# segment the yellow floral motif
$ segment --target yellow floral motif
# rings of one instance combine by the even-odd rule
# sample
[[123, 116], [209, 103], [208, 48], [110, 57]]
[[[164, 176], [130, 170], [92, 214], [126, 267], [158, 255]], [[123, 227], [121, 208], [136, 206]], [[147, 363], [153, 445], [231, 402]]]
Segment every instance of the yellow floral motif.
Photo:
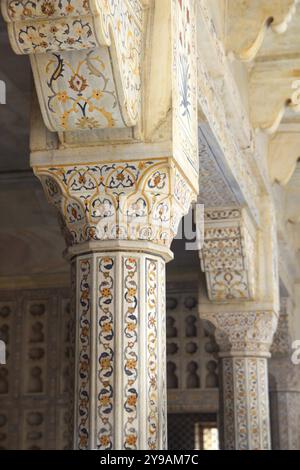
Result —
[[128, 295], [131, 296], [135, 296], [136, 294], [136, 289], [134, 288], [129, 288], [128, 291]]
[[128, 323], [127, 328], [129, 331], [134, 331], [136, 328], [136, 324], [132, 323]]
[[100, 90], [93, 90], [92, 97], [97, 100], [100, 100], [103, 95], [103, 92]]
[[59, 92], [57, 95], [58, 100], [63, 103], [64, 103], [68, 100], [68, 96], [66, 91], [61, 91], [63, 92]]
[[89, 117], [81, 117], [77, 122], [77, 127], [81, 129], [90, 129], [99, 128], [100, 126], [97, 120], [93, 118]]
[[103, 358], [100, 360], [100, 364], [101, 368], [105, 369], [109, 369], [111, 365], [110, 360], [109, 358]]
[[106, 406], [110, 404], [110, 397], [108, 396], [102, 396], [100, 400], [100, 405], [102, 406]]
[[130, 370], [135, 369], [137, 364], [137, 361], [133, 359], [128, 359], [126, 362], [126, 368]]
[[107, 323], [104, 323], [102, 326], [102, 331], [108, 333], [106, 332], [110, 332], [112, 329], [112, 328], [111, 324]]
[[101, 295], [104, 297], [109, 297], [111, 294], [111, 290], [108, 288], [103, 288], [101, 291]]

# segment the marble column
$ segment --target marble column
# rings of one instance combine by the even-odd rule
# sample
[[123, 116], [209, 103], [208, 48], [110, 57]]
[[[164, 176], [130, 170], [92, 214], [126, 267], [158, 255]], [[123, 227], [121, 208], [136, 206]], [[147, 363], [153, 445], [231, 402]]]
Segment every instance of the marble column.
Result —
[[114, 162], [107, 164], [48, 167], [34, 168], [41, 181], [48, 199], [58, 212], [67, 245], [67, 256], [72, 262], [74, 296], [76, 300], [75, 383], [74, 448], [79, 449], [166, 449], [167, 443], [166, 414], [166, 344], [165, 321], [165, 262], [173, 258], [169, 248], [182, 216], [187, 212], [194, 195], [170, 159], [155, 159], [147, 161]]
[[214, 324], [216, 340], [219, 346], [220, 376], [220, 409], [221, 447], [226, 450], [266, 450], [271, 448], [268, 389], [268, 376], [267, 359], [270, 355], [269, 350], [276, 325], [276, 317], [272, 311], [255, 311], [251, 312], [227, 312], [213, 313], [209, 315], [202, 314], [202, 318]]

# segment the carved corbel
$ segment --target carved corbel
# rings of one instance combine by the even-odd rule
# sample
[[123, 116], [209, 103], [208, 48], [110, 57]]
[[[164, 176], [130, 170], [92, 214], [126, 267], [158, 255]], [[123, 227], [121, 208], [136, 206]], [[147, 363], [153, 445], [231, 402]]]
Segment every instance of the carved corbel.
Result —
[[256, 64], [250, 75], [250, 84], [249, 95], [251, 120], [254, 128], [262, 130], [269, 134], [275, 133], [283, 117], [286, 110], [290, 109], [296, 112], [300, 112], [300, 88], [299, 71], [297, 61], [290, 61], [286, 60], [279, 63], [277, 61], [259, 62]]
[[282, 186], [286, 186], [290, 180], [296, 168], [297, 162], [300, 157], [300, 137], [298, 133], [293, 133], [279, 132], [270, 140], [269, 149], [269, 172], [272, 183], [278, 182]]
[[45, 124], [52, 131], [65, 131], [96, 128], [131, 127], [136, 125], [140, 115], [141, 93], [141, 70], [143, 19], [143, 3], [139, 0], [79, 0], [29, 1], [3, 0], [1, 4], [3, 16], [7, 23], [11, 45], [17, 54], [29, 54], [37, 92]]
[[270, 29], [274, 32], [279, 33], [284, 33], [296, 10], [296, 6], [300, 0], [228, 0], [227, 47], [227, 51], [239, 60], [247, 62], [253, 60], [258, 52], [262, 44], [267, 31]]
[[255, 279], [256, 239], [254, 230], [245, 212], [239, 208], [220, 208], [205, 211], [204, 243], [200, 252], [201, 267], [206, 276], [209, 300], [216, 302], [227, 302], [235, 300], [249, 300], [253, 299], [255, 292]]

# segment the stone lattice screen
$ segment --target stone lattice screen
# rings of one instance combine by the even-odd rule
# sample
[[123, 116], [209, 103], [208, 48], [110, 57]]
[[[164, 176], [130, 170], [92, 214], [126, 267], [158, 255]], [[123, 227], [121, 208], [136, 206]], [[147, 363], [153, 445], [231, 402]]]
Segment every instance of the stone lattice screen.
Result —
[[0, 338], [6, 343], [7, 363], [0, 366], [0, 449], [59, 449], [70, 448], [70, 415], [69, 411], [70, 395], [69, 390], [71, 357], [72, 353], [71, 336], [71, 319], [69, 298], [69, 291], [60, 289], [32, 290], [1, 292], [0, 299]]

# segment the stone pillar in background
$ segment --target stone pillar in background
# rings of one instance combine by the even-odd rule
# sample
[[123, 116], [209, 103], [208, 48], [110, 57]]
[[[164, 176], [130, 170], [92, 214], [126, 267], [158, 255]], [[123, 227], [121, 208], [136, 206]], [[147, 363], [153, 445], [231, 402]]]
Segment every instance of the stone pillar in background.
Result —
[[199, 313], [201, 318], [213, 325], [215, 337], [219, 347], [221, 447], [225, 449], [248, 450], [271, 449], [269, 409], [268, 378], [267, 360], [270, 356], [270, 350], [278, 319], [278, 294], [277, 239], [275, 218], [271, 198], [261, 198], [259, 205], [259, 213], [260, 227], [249, 215], [247, 209], [239, 207], [223, 208], [206, 208], [205, 215], [204, 242], [200, 254], [201, 264], [206, 276], [207, 284], [207, 292], [199, 292]]
[[220, 396], [221, 445], [224, 450], [265, 450], [270, 449], [270, 431], [267, 359], [270, 355], [269, 350], [276, 325], [276, 317], [272, 311], [234, 312], [224, 312], [207, 314], [202, 313], [201, 317], [214, 325], [215, 329], [215, 337], [219, 346]]
[[270, 384], [270, 404], [272, 439], [272, 448], [275, 450], [298, 450], [300, 447], [300, 372], [299, 365], [292, 364], [292, 357], [293, 351], [291, 347], [292, 343], [290, 332], [290, 320], [292, 313], [292, 306], [289, 298], [282, 298], [278, 326], [274, 338], [271, 349], [272, 356], [269, 362]]

